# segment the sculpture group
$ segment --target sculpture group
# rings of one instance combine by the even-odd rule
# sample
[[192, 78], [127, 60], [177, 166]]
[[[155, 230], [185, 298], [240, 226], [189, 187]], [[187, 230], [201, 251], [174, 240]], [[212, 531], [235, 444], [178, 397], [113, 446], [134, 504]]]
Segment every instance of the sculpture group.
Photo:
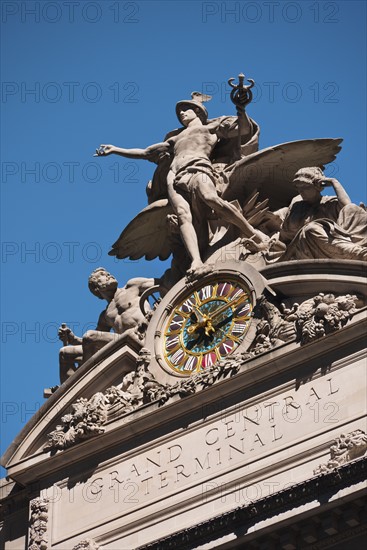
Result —
[[[105, 144], [97, 148], [95, 156], [102, 157], [114, 154], [128, 158], [149, 160], [157, 165], [152, 178], [147, 187], [148, 205], [124, 229], [109, 253], [120, 259], [159, 258], [164, 260], [172, 255], [171, 266], [159, 280], [140, 278], [129, 280], [124, 287], [118, 288], [116, 279], [102, 268], [95, 270], [89, 278], [89, 288], [94, 295], [108, 302], [97, 323], [95, 331], [89, 331], [79, 339], [65, 325], [60, 328], [59, 335], [64, 345], [60, 352], [60, 380], [62, 384], [82, 363], [115, 338], [129, 335], [143, 346], [145, 329], [149, 320], [149, 308], [144, 297], [158, 288], [162, 296], [180, 279], [195, 280], [210, 272], [221, 250], [236, 246], [237, 257], [260, 268], [272, 263], [321, 258], [359, 260], [367, 260], [366, 208], [352, 203], [346, 191], [338, 180], [326, 177], [323, 172], [325, 165], [333, 161], [340, 150], [341, 139], [324, 138], [286, 143], [258, 151], [259, 126], [247, 115], [246, 108], [251, 101], [253, 81], [246, 85], [244, 75], [239, 75], [238, 86], [230, 80], [232, 91], [231, 98], [236, 108], [236, 115], [209, 119], [204, 103], [211, 98], [194, 91], [191, 99], [179, 101], [175, 107], [180, 127], [168, 133], [162, 141], [142, 149], [128, 149]], [[325, 187], [332, 192], [330, 196], [322, 194]]]

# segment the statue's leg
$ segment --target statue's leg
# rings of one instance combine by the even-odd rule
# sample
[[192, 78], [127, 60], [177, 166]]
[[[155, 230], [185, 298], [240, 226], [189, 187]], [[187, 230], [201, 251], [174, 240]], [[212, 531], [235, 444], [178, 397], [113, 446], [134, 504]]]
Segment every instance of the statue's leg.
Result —
[[255, 231], [236, 207], [218, 196], [214, 183], [207, 174], [198, 174], [194, 176], [198, 194], [202, 200], [204, 202], [217, 214], [218, 218], [223, 220], [228, 223], [233, 224], [238, 227], [244, 236], [250, 238], [253, 236]]
[[83, 363], [85, 362], [104, 346], [113, 340], [118, 336], [114, 333], [107, 332], [101, 331], [91, 330], [86, 332], [83, 336], [83, 341], [82, 345], [83, 351]]
[[76, 364], [81, 362], [83, 357], [83, 352], [82, 345], [77, 345], [73, 346], [66, 346], [61, 348], [59, 354], [60, 380], [61, 384], [65, 382], [76, 370], [77, 367]]
[[211, 210], [199, 197], [195, 188], [193, 188], [191, 195], [191, 208], [192, 214], [193, 224], [196, 234], [201, 257], [204, 257], [207, 252], [208, 248], [209, 240], [209, 221], [208, 221], [211, 216]]
[[195, 269], [202, 265], [197, 236], [193, 225], [191, 212], [189, 203], [174, 189], [174, 177], [172, 173], [170, 173], [167, 179], [168, 198], [178, 219], [181, 236], [186, 249], [192, 261], [191, 269]]

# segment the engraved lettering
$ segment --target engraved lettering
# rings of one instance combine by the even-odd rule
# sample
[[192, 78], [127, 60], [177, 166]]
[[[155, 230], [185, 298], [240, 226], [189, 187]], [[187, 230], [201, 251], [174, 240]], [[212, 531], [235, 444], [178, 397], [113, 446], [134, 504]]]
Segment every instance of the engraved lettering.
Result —
[[[212, 428], [206, 433], [205, 437], [205, 441], [207, 445], [212, 445], [218, 442], [219, 438], [218, 432], [218, 428]], [[210, 436], [208, 435], [211, 434]], [[215, 436], [214, 434], [215, 432]]]
[[296, 422], [300, 419], [302, 415], [301, 406], [297, 403], [294, 401], [292, 396], [288, 396], [284, 398], [285, 404], [282, 413], [284, 420], [285, 420], [292, 423]]
[[202, 469], [200, 470], [209, 469], [210, 469], [210, 463], [209, 456], [209, 452], [208, 452], [203, 462], [203, 465], [200, 461], [199, 458], [195, 457], [194, 459], [195, 461], [195, 465], [196, 469], [194, 473], [195, 474], [199, 473], [198, 472], [198, 466]]
[[321, 399], [314, 388], [312, 387], [310, 388], [310, 392], [307, 403], [305, 404], [307, 405], [311, 404], [311, 401], [314, 397], [315, 399], [315, 400], [312, 404]]
[[339, 388], [333, 388], [332, 383], [332, 378], [330, 378], [326, 380], [329, 382], [329, 394], [327, 395], [331, 395], [338, 392], [339, 390]]
[[154, 478], [151, 476], [147, 478], [141, 480], [142, 483], [146, 485], [144, 487], [145, 491], [145, 495], [151, 494], [150, 493], [150, 480], [151, 480]]
[[240, 449], [230, 444], [229, 445], [229, 458], [227, 459], [231, 460], [233, 459], [231, 451], [232, 450], [236, 451], [242, 454], [243, 455], [245, 454], [244, 443], [244, 438], [241, 438], [241, 446], [242, 448]]
[[120, 479], [116, 476], [118, 476], [118, 471], [114, 471], [109, 473], [110, 477], [109, 489], [113, 491], [114, 495], [114, 502], [117, 503], [119, 502], [119, 488], [122, 483], [123, 483], [124, 479]]
[[333, 416], [339, 411], [339, 406], [335, 403], [328, 403], [323, 406], [326, 411], [331, 408], [331, 412], [325, 416], [324, 421], [324, 423], [335, 423], [339, 422], [339, 420]]
[[[147, 468], [146, 473], [150, 472], [149, 471], [149, 463], [150, 463], [157, 467], [161, 467], [161, 463], [160, 458], [162, 457], [158, 456], [159, 460], [159, 462], [157, 462], [152, 459], [148, 457], [146, 457], [147, 463]], [[160, 455], [161, 451], [159, 451], [158, 450], [157, 455]]]
[[135, 464], [133, 463], [130, 470], [132, 472], [130, 473], [134, 473], [138, 478], [140, 475], [140, 474]]
[[96, 495], [102, 491], [103, 485], [103, 478], [101, 477], [94, 479], [93, 481], [90, 485], [89, 488], [90, 492], [92, 495]]
[[223, 423], [225, 424], [227, 431], [226, 436], [225, 438], [227, 439], [235, 435], [235, 429], [233, 425], [234, 424], [234, 420], [229, 420]]
[[280, 406], [280, 403], [278, 402], [272, 402], [266, 403], [265, 401], [264, 406], [264, 408], [269, 408], [269, 422], [275, 421], [274, 420], [274, 411], [275, 407]]
[[158, 474], [160, 478], [160, 489], [167, 487], [169, 484], [169, 483], [166, 476], [167, 472], [167, 470], [166, 470], [164, 471], [163, 471]]
[[263, 481], [263, 485], [266, 487], [269, 487], [269, 495], [271, 495], [278, 491], [279, 491], [279, 482]]
[[135, 498], [133, 498], [138, 492], [138, 487], [136, 483], [130, 482], [125, 484], [123, 488], [125, 491], [129, 489], [133, 489], [129, 492], [129, 494], [125, 496], [123, 502], [128, 503], [134, 504], [139, 502], [139, 500]]
[[247, 431], [247, 421], [251, 422], [253, 424], [258, 426], [260, 425], [259, 421], [261, 417], [261, 411], [260, 407], [257, 406], [253, 409], [255, 413], [255, 418], [251, 418], [248, 413], [248, 412], [247, 408], [243, 413], [244, 426], [244, 430], [242, 431]]
[[169, 462], [171, 462], [175, 461], [180, 457], [182, 452], [182, 448], [181, 445], [177, 444], [176, 444], [169, 447], [168, 446], [169, 456]]
[[271, 426], [273, 433], [273, 437], [272, 441], [274, 442], [280, 439], [282, 439], [283, 435], [283, 434], [277, 436], [276, 431], [276, 425], [274, 424], [272, 425]]
[[189, 478], [191, 474], [185, 474], [184, 469], [184, 465], [180, 464], [176, 466], [175, 465], [176, 473], [176, 479], [175, 483], [179, 482], [179, 477], [180, 475], [186, 478]]
[[207, 502], [208, 494], [214, 494], [218, 489], [218, 484], [214, 482], [212, 482], [204, 485], [202, 485], [202, 498], [203, 503], [206, 503]]
[[118, 471], [113, 471], [109, 473], [110, 479], [109, 488], [111, 489], [117, 484], [113, 483], [116, 482], [120, 484], [123, 483], [124, 479], [119, 479], [118, 476]]
[[[257, 444], [255, 443], [260, 443], [261, 446], [263, 446], [265, 445], [261, 439], [259, 434], [257, 433], [256, 433], [254, 438], [253, 445]], [[255, 447], [253, 447], [249, 450], [251, 451], [255, 449]]]
[[98, 502], [101, 498], [102, 494], [103, 482], [103, 478], [99, 477], [92, 481], [93, 482], [88, 483], [83, 486], [82, 493], [84, 500], [90, 503]]

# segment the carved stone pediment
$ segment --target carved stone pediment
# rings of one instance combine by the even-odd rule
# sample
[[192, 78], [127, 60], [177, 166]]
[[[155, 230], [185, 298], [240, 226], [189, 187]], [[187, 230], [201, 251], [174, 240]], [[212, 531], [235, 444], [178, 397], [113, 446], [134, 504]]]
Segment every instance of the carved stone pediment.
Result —
[[[50, 447], [55, 451], [60, 448], [67, 448], [73, 439], [82, 441], [95, 433], [102, 433], [102, 426], [106, 420], [106, 416], [101, 397], [110, 388], [110, 400], [117, 402], [117, 396], [112, 396], [113, 388], [118, 388], [124, 378], [135, 369], [140, 348], [134, 340], [128, 336], [110, 343], [101, 350], [75, 372], [44, 404], [28, 423], [13, 442], [4, 455], [3, 460], [10, 473], [24, 470], [22, 464], [28, 457], [37, 457], [32, 460], [45, 462], [44, 467], [47, 471], [47, 461], [50, 461], [50, 453], [46, 453], [42, 450], [50, 441], [47, 435], [52, 433], [54, 441], [58, 440], [59, 446], [55, 444]], [[65, 426], [71, 429], [65, 430]]]

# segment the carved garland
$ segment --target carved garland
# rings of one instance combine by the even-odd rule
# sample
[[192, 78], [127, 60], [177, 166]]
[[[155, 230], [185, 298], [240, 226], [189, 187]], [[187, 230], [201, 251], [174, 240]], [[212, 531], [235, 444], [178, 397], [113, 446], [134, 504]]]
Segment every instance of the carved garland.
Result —
[[221, 379], [235, 375], [243, 362], [268, 351], [281, 344], [296, 340], [302, 345], [306, 344], [338, 330], [344, 326], [357, 310], [357, 297], [349, 294], [337, 297], [333, 294], [319, 294], [311, 299], [307, 300], [300, 305], [296, 303], [288, 309], [283, 303], [279, 308], [264, 297], [260, 298], [256, 308], [257, 329], [255, 338], [247, 352], [235, 354], [215, 364], [211, 367], [184, 380], [171, 385], [163, 385], [156, 381], [153, 375], [149, 372], [150, 351], [142, 347], [137, 363], [136, 370], [127, 374], [119, 386], [112, 386], [103, 392], [98, 392], [89, 399], [80, 398], [71, 407], [71, 413], [64, 415], [56, 429], [47, 435], [48, 441], [43, 450], [54, 452], [65, 449], [79, 442], [103, 433], [108, 418], [130, 412], [145, 403], [156, 401], [162, 404], [175, 395], [183, 397], [196, 393], [200, 389], [208, 387]]
[[32, 500], [30, 504], [31, 515], [30, 516], [29, 529], [28, 550], [47, 550], [48, 546], [47, 528], [48, 518], [48, 499], [35, 498], [37, 499]]

